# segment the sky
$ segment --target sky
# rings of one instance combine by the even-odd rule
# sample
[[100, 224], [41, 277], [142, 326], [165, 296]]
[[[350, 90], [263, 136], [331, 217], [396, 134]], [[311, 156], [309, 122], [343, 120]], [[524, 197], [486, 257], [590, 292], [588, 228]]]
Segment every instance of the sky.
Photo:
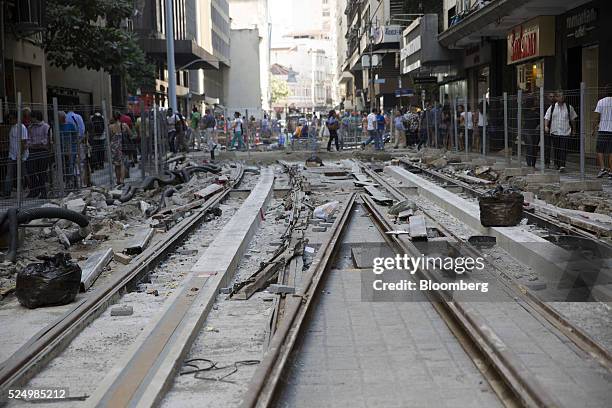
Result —
[[272, 25], [272, 42], [274, 43], [280, 41], [283, 34], [284, 33], [290, 30], [292, 21], [291, 1], [287, 0], [269, 0], [269, 7]]

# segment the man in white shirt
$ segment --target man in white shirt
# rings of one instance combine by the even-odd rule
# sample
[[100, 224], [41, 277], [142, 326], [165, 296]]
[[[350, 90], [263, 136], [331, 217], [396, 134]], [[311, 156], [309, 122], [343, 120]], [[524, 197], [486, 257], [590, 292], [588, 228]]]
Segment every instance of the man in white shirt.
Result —
[[371, 112], [367, 117], [367, 126], [368, 138], [366, 142], [362, 142], [362, 149], [365, 149], [366, 146], [372, 142], [376, 141], [377, 137], [377, 116], [378, 110], [374, 107]]
[[3, 192], [5, 196], [10, 196], [16, 176], [17, 168], [17, 159], [19, 156], [19, 144], [21, 144], [21, 158], [22, 178], [26, 179], [26, 175], [24, 171], [26, 162], [29, 156], [28, 143], [28, 133], [27, 129], [23, 123], [19, 125], [17, 123], [17, 115], [14, 111], [9, 114], [9, 123], [11, 127], [9, 134], [9, 154], [7, 166], [7, 172]]
[[565, 103], [564, 94], [560, 91], [556, 93], [556, 103], [549, 107], [545, 115], [545, 132], [549, 132], [551, 136], [551, 144], [552, 152], [556, 169], [562, 173], [565, 169], [565, 165], [568, 147], [573, 131], [572, 122], [576, 121], [577, 115], [573, 107]]
[[[595, 120], [594, 122], [597, 126], [597, 142], [596, 146], [597, 158], [597, 163], [600, 167], [598, 179], [607, 175], [612, 180], [612, 84], [605, 87], [605, 96], [598, 101], [595, 110]], [[605, 166], [606, 160], [607, 155], [607, 169]]]
[[[467, 141], [468, 149], [474, 144], [473, 140], [474, 118], [471, 110], [471, 106], [467, 104], [467, 112], [464, 110], [460, 115], [460, 126], [461, 130], [465, 131], [466, 122], [467, 120]], [[461, 150], [461, 147], [458, 149]]]

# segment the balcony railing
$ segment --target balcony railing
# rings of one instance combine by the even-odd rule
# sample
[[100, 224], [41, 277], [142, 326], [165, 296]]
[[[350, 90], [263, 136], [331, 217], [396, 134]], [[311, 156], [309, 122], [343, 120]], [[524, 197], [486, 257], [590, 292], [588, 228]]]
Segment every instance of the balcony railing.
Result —
[[21, 35], [30, 35], [38, 32], [42, 30], [44, 26], [44, 19], [46, 4], [46, 0], [12, 0], [7, 3], [8, 22], [12, 27], [15, 32]]

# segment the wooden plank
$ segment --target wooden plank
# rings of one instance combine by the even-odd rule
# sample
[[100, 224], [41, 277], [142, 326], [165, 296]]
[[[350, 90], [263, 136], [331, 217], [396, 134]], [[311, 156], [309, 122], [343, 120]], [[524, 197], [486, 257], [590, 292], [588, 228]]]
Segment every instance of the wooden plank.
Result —
[[473, 184], [482, 184], [486, 185], [493, 184], [493, 182], [491, 181], [475, 177], [462, 174], [458, 173], [457, 173], [453, 175], [453, 176]]
[[365, 187], [367, 186], [378, 187], [379, 185], [375, 183], [371, 182], [367, 182], [357, 181], [358, 180], [354, 181], [354, 185], [358, 187]]
[[194, 195], [196, 199], [205, 199], [215, 194], [224, 188], [221, 185], [217, 184], [211, 184], [200, 190], [195, 192]]
[[409, 227], [410, 235], [412, 240], [427, 240], [427, 236], [426, 221], [424, 215], [413, 215], [410, 219]]

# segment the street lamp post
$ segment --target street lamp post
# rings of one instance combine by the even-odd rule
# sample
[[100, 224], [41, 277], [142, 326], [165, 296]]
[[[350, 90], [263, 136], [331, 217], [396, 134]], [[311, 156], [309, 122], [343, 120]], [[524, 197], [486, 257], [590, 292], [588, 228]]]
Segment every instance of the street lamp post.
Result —
[[166, 33], [168, 80], [168, 92], [169, 104], [173, 111], [173, 112], [177, 112], [177, 105], [176, 86], [177, 86], [175, 65], [174, 44], [174, 32], [173, 9], [173, 0], [166, 0]]

